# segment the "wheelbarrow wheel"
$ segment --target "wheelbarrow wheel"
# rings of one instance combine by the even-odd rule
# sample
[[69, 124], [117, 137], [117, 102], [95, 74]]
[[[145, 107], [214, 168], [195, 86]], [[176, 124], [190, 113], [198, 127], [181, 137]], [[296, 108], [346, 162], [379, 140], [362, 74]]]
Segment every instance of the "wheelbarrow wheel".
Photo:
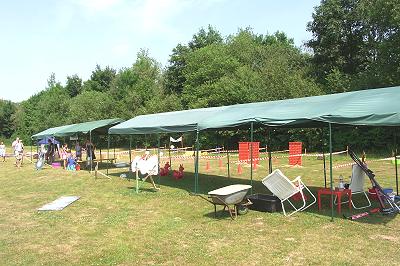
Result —
[[236, 204], [237, 211], [239, 215], [244, 215], [248, 213], [249, 209], [248, 207], [244, 205], [238, 204], [237, 206]]

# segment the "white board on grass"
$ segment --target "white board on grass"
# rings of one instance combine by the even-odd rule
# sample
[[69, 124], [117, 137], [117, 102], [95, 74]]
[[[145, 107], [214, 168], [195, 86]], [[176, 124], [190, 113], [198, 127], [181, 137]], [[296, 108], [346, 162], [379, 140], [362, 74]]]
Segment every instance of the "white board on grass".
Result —
[[81, 197], [78, 196], [63, 196], [59, 198], [50, 203], [46, 204], [37, 210], [39, 211], [43, 211], [60, 210], [64, 209], [67, 206]]

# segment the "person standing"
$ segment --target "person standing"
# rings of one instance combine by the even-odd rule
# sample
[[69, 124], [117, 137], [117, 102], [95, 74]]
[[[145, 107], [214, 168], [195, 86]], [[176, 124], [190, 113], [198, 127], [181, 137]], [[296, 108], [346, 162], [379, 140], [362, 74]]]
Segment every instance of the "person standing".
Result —
[[51, 165], [54, 161], [55, 152], [57, 151], [58, 153], [58, 149], [57, 145], [53, 143], [51, 139], [48, 139], [48, 148], [46, 156], [47, 158], [48, 164]]
[[19, 153], [21, 154], [21, 166], [22, 166], [24, 159], [24, 145], [21, 139], [20, 141], [20, 149]]
[[93, 143], [88, 140], [86, 140], [85, 147], [87, 155], [87, 167], [91, 167], [94, 159], [95, 160], [96, 159], [94, 150], [95, 150]]
[[5, 162], [5, 156], [6, 148], [3, 142], [0, 142], [0, 157], [3, 157], [3, 162]]
[[22, 163], [23, 149], [23, 145], [21, 141], [17, 138], [18, 139], [14, 146], [14, 153], [16, 160], [16, 164], [15, 162], [16, 167], [20, 168]]
[[75, 150], [76, 154], [76, 159], [81, 161], [82, 159], [82, 148], [79, 143], [80, 142], [76, 142]]
[[15, 146], [19, 141], [19, 137], [15, 137], [17, 138], [12, 142], [12, 145], [11, 145], [15, 152]]
[[67, 167], [67, 161], [68, 155], [70, 152], [70, 151], [67, 144], [66, 143], [62, 146], [61, 151], [61, 158], [63, 161], [63, 166], [65, 170]]

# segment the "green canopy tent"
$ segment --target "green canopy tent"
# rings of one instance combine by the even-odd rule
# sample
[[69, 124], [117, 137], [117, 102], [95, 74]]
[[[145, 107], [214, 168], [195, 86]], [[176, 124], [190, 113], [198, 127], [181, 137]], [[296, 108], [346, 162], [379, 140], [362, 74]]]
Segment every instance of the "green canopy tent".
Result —
[[[198, 179], [198, 137], [199, 131], [211, 129], [231, 128], [251, 124], [251, 135], [253, 135], [253, 127], [255, 123], [270, 127], [324, 127], [328, 125], [329, 131], [330, 169], [331, 189], [332, 187], [332, 125], [347, 125], [384, 126], [395, 127], [400, 125], [400, 87], [389, 87], [391, 88], [374, 89], [334, 94], [276, 101], [233, 105], [220, 107], [198, 109], [147, 115], [134, 118], [109, 129], [109, 134], [145, 134], [152, 133], [196, 131], [196, 150], [195, 183]], [[398, 184], [398, 178], [396, 174], [396, 184]], [[199, 187], [195, 185], [195, 193]]]
[[[159, 155], [160, 137], [160, 133], [188, 132], [195, 131], [197, 132], [196, 137], [196, 149], [195, 176], [198, 176], [198, 151], [199, 147], [198, 130], [198, 125], [200, 121], [213, 116], [227, 107], [223, 106], [224, 107], [216, 107], [196, 109], [169, 112], [143, 115], [138, 116], [110, 128], [108, 132], [111, 135], [122, 135], [145, 134], [158, 134], [158, 157]], [[197, 191], [197, 186], [195, 183], [195, 191]], [[130, 143], [130, 150], [131, 148], [131, 141]]]
[[[89, 141], [92, 142], [92, 133], [102, 134], [106, 135], [110, 127], [116, 125], [124, 120], [117, 118], [109, 119], [93, 121], [86, 122], [74, 124], [66, 125], [58, 127], [50, 128], [34, 135], [30, 138], [34, 139], [38, 139], [51, 136], [54, 137], [61, 137], [72, 136], [80, 134], [89, 134]], [[91, 165], [91, 171], [92, 169], [92, 163]]]
[[65, 125], [63, 126], [62, 126], [50, 128], [38, 133], [31, 136], [32, 139], [41, 139], [47, 137], [51, 137], [62, 136], [58, 134], [58, 132], [72, 125]]

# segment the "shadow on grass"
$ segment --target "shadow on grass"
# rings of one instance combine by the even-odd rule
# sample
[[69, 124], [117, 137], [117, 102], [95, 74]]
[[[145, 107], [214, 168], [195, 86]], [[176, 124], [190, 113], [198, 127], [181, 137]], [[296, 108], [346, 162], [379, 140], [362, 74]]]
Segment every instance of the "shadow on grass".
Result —
[[[215, 213], [213, 209], [211, 212], [210, 212], [203, 215], [205, 217], [212, 219], [219, 220], [223, 220], [227, 219], [232, 220], [231, 216], [230, 215], [228, 210], [222, 208], [218, 210], [218, 206], [217, 208], [217, 210]], [[214, 208], [211, 204], [209, 205], [213, 207], [211, 208]], [[238, 219], [240, 216], [242, 215], [238, 215]]]
[[[258, 193], [271, 195], [272, 193], [263, 185], [261, 181], [255, 180], [250, 182], [249, 178], [244, 178], [230, 177], [200, 173], [198, 181], [199, 182], [198, 193], [202, 194], [206, 194], [210, 191], [218, 188], [234, 184], [252, 184], [252, 194]], [[183, 190], [189, 193], [194, 192], [195, 184], [194, 172], [185, 172], [184, 178], [177, 180], [173, 177], [171, 172], [169, 176], [157, 177], [153, 177], [158, 186], [167, 187]], [[321, 199], [321, 210], [318, 210], [318, 201], [304, 211], [308, 213], [326, 217], [327, 219], [331, 219], [330, 195], [323, 195]], [[348, 217], [355, 214], [366, 212], [371, 209], [379, 207], [377, 202], [371, 200], [372, 205], [371, 207], [359, 210], [352, 208], [350, 211], [347, 203], [342, 205], [341, 210], [341, 214], [338, 213], [337, 206], [334, 205], [333, 216], [334, 219], [344, 219], [344, 216]], [[356, 222], [371, 224], [386, 224], [396, 217], [393, 215], [383, 215], [379, 213], [371, 214], [365, 217], [353, 221]], [[125, 173], [128, 180], [135, 180], [135, 176], [133, 172], [128, 172], [123, 167], [120, 172], [109, 173], [109, 176], [116, 177], [120, 177], [120, 173]], [[216, 219], [230, 217], [228, 211], [218, 210]], [[355, 195], [352, 200], [358, 204], [364, 204], [365, 199], [357, 197], [362, 195]], [[317, 198], [319, 187], [308, 186], [316, 198]], [[157, 190], [145, 188], [143, 182], [139, 190], [150, 192], [157, 192]], [[207, 217], [215, 218], [212, 204], [210, 204], [211, 212], [204, 215]], [[128, 187], [128, 189], [136, 189], [136, 185]], [[108, 166], [104, 162], [101, 167]], [[308, 195], [308, 203], [312, 196]], [[285, 205], [287, 211], [292, 210]], [[300, 202], [293, 202], [296, 206]], [[346, 197], [342, 200], [346, 201]], [[103, 173], [105, 170], [103, 167]]]

